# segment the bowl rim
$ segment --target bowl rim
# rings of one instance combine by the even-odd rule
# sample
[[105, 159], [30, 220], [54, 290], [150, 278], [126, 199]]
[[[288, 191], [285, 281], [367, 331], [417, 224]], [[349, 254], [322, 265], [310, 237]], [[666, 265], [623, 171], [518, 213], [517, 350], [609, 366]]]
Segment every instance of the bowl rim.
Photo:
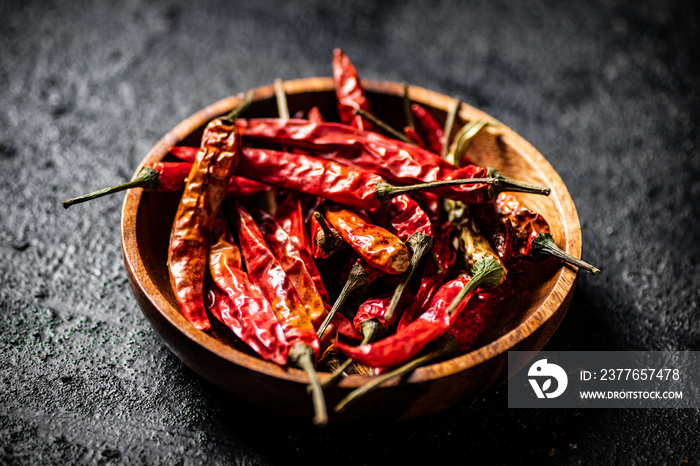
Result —
[[[195, 343], [217, 356], [262, 374], [304, 384], [309, 383], [305, 372], [296, 368], [284, 367], [236, 350], [204, 332], [196, 329], [172, 306], [148, 275], [136, 243], [136, 227], [138, 207], [143, 193], [141, 188], [127, 191], [122, 207], [121, 224], [121, 242], [125, 265], [138, 286], [153, 306], [167, 321]], [[443, 377], [474, 367], [511, 349], [531, 335], [557, 312], [573, 290], [578, 275], [576, 269], [563, 264], [555, 274], [556, 282], [533, 313], [511, 330], [485, 345], [462, 355], [418, 368], [409, 376], [401, 380], [401, 383], [418, 383]], [[487, 130], [498, 134], [530, 164], [536, 174], [547, 181], [551, 189], [550, 198], [554, 201], [556, 212], [565, 213], [570, 222], [562, 223], [561, 248], [576, 257], [581, 255], [581, 235], [579, 219], [572, 199], [559, 175], [544, 157], [526, 140], [507, 126], [502, 124]], [[145, 164], [162, 160], [171, 147], [182, 141], [193, 131], [215, 117], [225, 114], [242, 100], [244, 93], [218, 100], [195, 113], [179, 123], [159, 140], [141, 161], [134, 173], [134, 178]], [[332, 77], [315, 77], [283, 81], [284, 90], [289, 94], [333, 91], [334, 82]], [[451, 97], [417, 86], [409, 85], [408, 90], [411, 100], [446, 112], [455, 100]], [[366, 92], [403, 96], [404, 83], [362, 79], [361, 83]], [[480, 118], [498, 121], [482, 111], [462, 102], [458, 114], [465, 119]], [[372, 376], [350, 375], [338, 381], [339, 387], [352, 389], [364, 384]], [[274, 97], [274, 86], [271, 84], [255, 88], [255, 101]], [[395, 380], [384, 385], [400, 383]], [[152, 294], [145, 290], [156, 290]], [[319, 373], [322, 380], [325, 373]]]

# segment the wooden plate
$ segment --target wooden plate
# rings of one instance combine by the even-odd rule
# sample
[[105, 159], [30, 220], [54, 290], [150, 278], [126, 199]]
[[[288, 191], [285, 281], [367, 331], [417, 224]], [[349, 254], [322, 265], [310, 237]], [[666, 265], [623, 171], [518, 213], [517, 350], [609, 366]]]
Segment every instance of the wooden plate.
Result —
[[[307, 377], [300, 369], [280, 367], [237, 349], [227, 333], [215, 330], [207, 333], [194, 329], [179, 313], [171, 290], [166, 262], [170, 230], [180, 195], [146, 192], [134, 188], [128, 192], [123, 205], [121, 231], [123, 257], [132, 289], [147, 319], [166, 344], [185, 364], [208, 381], [238, 397], [283, 414], [311, 419], [313, 414], [310, 398], [306, 392]], [[332, 422], [355, 419], [401, 420], [427, 415], [447, 408], [462, 400], [477, 396], [507, 378], [507, 350], [540, 350], [553, 334], [566, 312], [575, 288], [577, 271], [552, 259], [528, 265], [523, 274], [516, 275], [518, 293], [513, 306], [491, 325], [476, 349], [459, 357], [420, 368], [403, 380], [388, 382], [340, 415], [332, 413], [332, 407], [351, 391], [367, 381], [365, 376], [351, 375], [325, 392]], [[502, 125], [482, 131], [469, 149], [468, 156], [479, 165], [493, 167], [518, 180], [551, 187], [550, 197], [524, 195], [523, 200], [547, 219], [557, 246], [576, 257], [580, 257], [581, 239], [579, 220], [572, 200], [559, 176], [540, 153], [508, 127]], [[226, 113], [238, 104], [241, 96], [225, 98], [201, 110], [180, 123], [154, 146], [139, 166], [164, 159], [172, 146], [185, 144], [198, 146], [203, 127], [213, 118]], [[337, 118], [332, 78], [308, 78], [284, 83], [291, 114], [317, 105], [327, 119]], [[403, 119], [403, 84], [389, 82], [363, 81], [366, 93], [379, 117], [400, 127]], [[409, 98], [429, 109], [440, 122], [444, 120], [453, 98], [417, 87], [409, 87]], [[273, 86], [256, 88], [255, 101], [245, 114], [248, 118], [277, 115]], [[463, 103], [459, 115], [464, 122], [484, 118], [496, 120]], [[321, 372], [321, 380], [329, 375]]]

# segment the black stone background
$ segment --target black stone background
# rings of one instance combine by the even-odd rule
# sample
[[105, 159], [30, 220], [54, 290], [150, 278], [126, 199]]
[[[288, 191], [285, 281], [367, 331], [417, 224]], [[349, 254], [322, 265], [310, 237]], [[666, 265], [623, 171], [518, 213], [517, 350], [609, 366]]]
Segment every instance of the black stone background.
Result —
[[698, 209], [700, 162], [698, 154], [700, 17], [697, 3], [681, 1], [421, 1], [342, 2], [133, 0], [109, 2], [5, 1], [0, 2], [0, 263], [0, 464], [317, 464], [419, 464], [443, 460], [445, 464], [578, 464], [699, 464], [699, 410], [508, 410], [505, 385], [442, 414], [400, 424], [341, 425], [319, 430], [306, 421], [281, 418], [234, 400], [198, 377], [169, 352], [144, 319], [129, 289], [119, 246], [121, 194], [63, 211], [61, 200], [128, 179], [149, 148], [176, 123], [213, 101], [275, 80], [329, 75], [333, 47], [344, 48], [364, 78], [403, 81], [458, 97], [505, 122], [540, 150], [565, 180], [582, 220], [584, 258], [604, 269], [599, 277], [582, 276], [566, 319], [546, 348], [550, 350], [700, 350]]

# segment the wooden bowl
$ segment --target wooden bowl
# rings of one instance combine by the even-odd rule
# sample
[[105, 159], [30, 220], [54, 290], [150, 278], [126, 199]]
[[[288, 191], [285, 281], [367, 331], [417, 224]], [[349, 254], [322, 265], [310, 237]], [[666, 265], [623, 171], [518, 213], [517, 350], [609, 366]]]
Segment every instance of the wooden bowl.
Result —
[[[195, 372], [213, 384], [240, 398], [285, 415], [312, 419], [312, 403], [306, 392], [307, 376], [302, 370], [277, 366], [236, 348], [229, 334], [216, 330], [205, 332], [196, 330], [179, 314], [170, 284], [166, 261], [170, 230], [180, 195], [147, 192], [135, 189], [128, 191], [123, 205], [121, 231], [123, 255], [131, 287], [147, 319], [169, 348]], [[477, 396], [507, 378], [507, 350], [540, 350], [553, 334], [566, 312], [575, 288], [577, 271], [552, 259], [528, 265], [524, 273], [513, 277], [519, 290], [512, 306], [492, 324], [473, 351], [455, 358], [420, 368], [404, 379], [391, 381], [359, 401], [342, 414], [333, 414], [332, 407], [354, 389], [367, 382], [367, 376], [350, 375], [325, 391], [331, 422], [358, 419], [402, 420], [431, 414], [447, 408], [462, 400]], [[477, 164], [496, 168], [518, 180], [551, 187], [550, 196], [523, 195], [526, 204], [546, 217], [558, 247], [580, 258], [581, 240], [579, 220], [573, 203], [560, 177], [538, 151], [508, 127], [502, 125], [481, 131], [467, 154]], [[180, 123], [154, 146], [139, 166], [164, 159], [172, 146], [185, 144], [198, 146], [203, 128], [210, 119], [226, 113], [238, 104], [241, 96], [225, 98], [201, 110]], [[332, 78], [309, 78], [284, 83], [291, 114], [317, 105], [327, 119], [337, 118]], [[402, 83], [363, 81], [366, 93], [379, 117], [399, 127], [403, 124]], [[439, 121], [443, 121], [453, 99], [422, 88], [410, 87], [409, 98], [429, 109]], [[254, 101], [244, 117], [277, 116], [273, 86], [257, 88]], [[464, 121], [491, 117], [463, 103], [458, 116]], [[322, 380], [329, 374], [319, 373]]]

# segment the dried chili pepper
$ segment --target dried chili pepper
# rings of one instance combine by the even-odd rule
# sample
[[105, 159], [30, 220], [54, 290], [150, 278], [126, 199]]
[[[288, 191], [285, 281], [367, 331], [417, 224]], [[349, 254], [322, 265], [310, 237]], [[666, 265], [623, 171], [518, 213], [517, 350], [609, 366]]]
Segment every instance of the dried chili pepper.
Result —
[[[288, 233], [267, 213], [261, 211], [256, 213], [257, 223], [268, 246], [283, 269], [297, 294], [314, 328], [318, 328], [325, 319], [328, 313], [320, 293], [306, 265], [298, 248]], [[332, 322], [320, 337], [321, 360], [326, 351], [333, 351], [335, 342], [337, 338], [337, 328]]]
[[421, 105], [413, 103], [410, 108], [412, 114], [419, 121], [419, 128], [418, 133], [422, 135], [424, 140], [427, 142], [427, 148], [435, 154], [440, 154], [445, 143], [445, 139], [442, 128], [428, 111]]
[[570, 255], [557, 247], [550, 233], [549, 225], [542, 216], [526, 207], [518, 197], [502, 193], [493, 203], [469, 206], [480, 227], [485, 233], [491, 242], [495, 245], [499, 255], [510, 268], [518, 268], [524, 259], [535, 260], [542, 257], [553, 256], [563, 261], [576, 266], [585, 271], [592, 274], [600, 274], [600, 269]]
[[406, 271], [410, 263], [411, 256], [407, 248], [399, 238], [385, 229], [369, 222], [361, 217], [358, 213], [348, 209], [331, 209], [325, 210], [325, 218], [338, 232], [345, 242], [351, 246], [359, 256], [363, 258], [370, 266], [389, 274], [400, 274]]
[[201, 148], [191, 170], [173, 222], [168, 253], [168, 265], [171, 283], [180, 311], [187, 320], [200, 330], [206, 330], [211, 326], [206, 314], [203, 298], [203, 281], [206, 268], [209, 243], [209, 233], [225, 194], [226, 181], [230, 171], [236, 165], [241, 142], [235, 124], [216, 118], [208, 124], [203, 133]]
[[459, 353], [468, 351], [493, 319], [503, 308], [508, 298], [512, 293], [512, 289], [506, 281], [502, 286], [492, 289], [479, 291], [469, 300], [464, 309], [457, 318], [447, 330], [444, 336], [440, 338], [435, 349], [424, 355], [414, 359], [397, 368], [379, 376], [355, 390], [348, 395], [335, 406], [334, 411], [342, 412], [351, 404], [380, 386], [385, 382], [391, 379], [402, 376], [437, 359], [453, 356]]
[[[335, 160], [349, 167], [366, 170], [393, 182], [418, 184], [430, 182], [443, 181], [443, 185], [423, 186], [417, 189], [430, 189], [446, 197], [455, 198], [466, 203], [477, 203], [490, 201], [501, 191], [515, 191], [549, 195], [549, 189], [516, 181], [502, 175], [496, 170], [470, 165], [458, 168], [430, 152], [413, 145], [382, 136], [377, 133], [361, 131], [346, 125], [334, 123], [313, 123], [306, 120], [249, 119], [236, 121], [240, 130], [246, 137], [271, 141], [284, 145], [318, 151], [319, 155]], [[418, 188], [402, 187], [401, 194]], [[246, 169], [242, 176], [251, 177]], [[267, 161], [266, 168], [273, 169]], [[472, 179], [485, 180], [480, 183]], [[251, 178], [261, 181], [260, 177]]]
[[349, 268], [345, 282], [328, 315], [317, 331], [317, 334], [322, 334], [327, 326], [337, 313], [337, 312], [353, 291], [361, 287], [368, 285], [380, 276], [384, 274], [384, 272], [369, 266], [365, 260], [359, 257], [355, 257], [352, 261]]
[[281, 365], [286, 363], [289, 346], [280, 323], [268, 302], [251, 282], [243, 270], [240, 250], [233, 242], [227, 229], [222, 225], [222, 233], [218, 240], [211, 245], [209, 252], [209, 270], [215, 284], [210, 291], [210, 311], [217, 319], [229, 327], [236, 335], [262, 357]]
[[285, 336], [290, 346], [288, 361], [304, 370], [308, 375], [312, 389], [312, 396], [315, 412], [314, 423], [322, 425], [327, 423], [327, 415], [324, 397], [313, 363], [319, 352], [319, 341], [312, 323], [287, 275], [267, 245], [260, 231], [250, 214], [242, 206], [236, 205], [239, 240], [246, 267], [251, 281], [257, 285], [271, 306], [283, 328]]
[[[182, 162], [153, 162], [145, 165], [139, 172], [134, 180], [64, 201], [63, 206], [67, 208], [73, 205], [133, 188], [142, 188], [147, 191], [166, 192], [175, 192], [183, 190], [192, 167], [192, 163]], [[226, 189], [226, 197], [241, 197], [271, 190], [270, 186], [262, 183], [237, 176], [229, 176]], [[188, 148], [193, 150], [194, 154], [192, 161], [196, 155], [198, 148]]]
[[[73, 205], [129, 189], [134, 188], [142, 188], [147, 191], [173, 192], [183, 190], [188, 176], [192, 168], [192, 163], [180, 163], [176, 162], [170, 163], [156, 162], [145, 165], [139, 172], [135, 179], [128, 182], [63, 201], [63, 207], [67, 208]], [[195, 152], [199, 152], [197, 148], [193, 148]]]
[[355, 127], [361, 130], [366, 130], [370, 131], [374, 130], [373, 125], [355, 112], [358, 108], [364, 110], [371, 112], [371, 106], [369, 102], [366, 98], [360, 82], [358, 72], [345, 53], [340, 49], [336, 48], [333, 53], [332, 70], [333, 68], [334, 85], [339, 116], [341, 122]]
[[390, 336], [371, 344], [354, 347], [339, 342], [339, 348], [348, 356], [359, 362], [372, 367], [388, 368], [404, 363], [420, 351], [425, 345], [441, 336], [454, 321], [466, 304], [465, 298], [480, 286], [489, 288], [500, 284], [502, 275], [502, 268], [497, 263], [489, 259], [483, 259], [475, 265], [473, 278], [464, 274], [442, 286], [433, 297], [427, 310], [402, 330]]
[[416, 318], [419, 312], [425, 308], [434, 294], [442, 285], [445, 279], [455, 263], [456, 257], [455, 251], [451, 244], [454, 228], [450, 222], [446, 222], [439, 226], [435, 234], [435, 240], [431, 252], [430, 260], [426, 262], [421, 274], [418, 288], [410, 304], [404, 309], [397, 327], [397, 331], [400, 331]]

